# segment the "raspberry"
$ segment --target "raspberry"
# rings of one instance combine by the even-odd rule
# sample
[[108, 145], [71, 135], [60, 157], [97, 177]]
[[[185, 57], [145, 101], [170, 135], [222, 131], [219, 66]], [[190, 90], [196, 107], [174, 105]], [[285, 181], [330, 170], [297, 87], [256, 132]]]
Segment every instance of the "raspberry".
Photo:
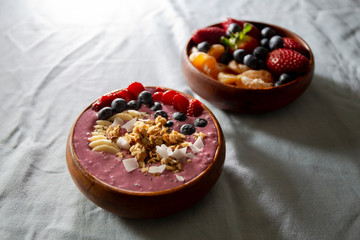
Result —
[[191, 116], [195, 116], [196, 117], [200, 115], [202, 113], [203, 109], [202, 105], [200, 101], [196, 99], [191, 99], [189, 103], [189, 106], [187, 111], [187, 115]]

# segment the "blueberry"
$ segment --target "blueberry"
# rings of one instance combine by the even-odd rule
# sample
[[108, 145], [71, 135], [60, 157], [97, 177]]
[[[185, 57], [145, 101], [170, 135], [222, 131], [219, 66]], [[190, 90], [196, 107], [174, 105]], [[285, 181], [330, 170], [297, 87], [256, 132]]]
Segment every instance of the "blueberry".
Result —
[[141, 106], [140, 102], [136, 100], [132, 100], [127, 103], [129, 109], [136, 110], [138, 110]]
[[148, 104], [150, 106], [154, 105], [153, 104], [152, 94], [148, 91], [142, 91], [138, 96], [138, 102], [140, 102], [140, 104]]
[[277, 48], [281, 48], [285, 45], [284, 44], [282, 37], [278, 35], [277, 35], [275, 36], [274, 36], [270, 39], [269, 44], [269, 48], [272, 50], [279, 49]]
[[159, 102], [155, 102], [153, 106], [151, 108], [152, 112], [153, 111], [161, 110], [162, 108], [162, 104]]
[[174, 122], [170, 120], [168, 121], [163, 125], [166, 127], [172, 127], [174, 124]]
[[256, 58], [260, 59], [265, 60], [268, 54], [268, 50], [265, 47], [259, 46], [255, 48], [253, 52], [253, 54]]
[[197, 45], [198, 50], [201, 52], [207, 53], [208, 52], [210, 48], [210, 44], [206, 41], [204, 41], [200, 43]]
[[266, 48], [269, 48], [269, 39], [267, 38], [262, 38], [260, 41], [260, 45]]
[[260, 59], [259, 58], [257, 68], [260, 69], [266, 69], [267, 67], [266, 63], [264, 62], [266, 61], [264, 61]]
[[261, 36], [264, 38], [269, 38], [273, 37], [276, 33], [274, 29], [273, 31], [273, 29], [269, 27], [266, 27], [262, 29], [261, 32]]
[[255, 69], [257, 69], [258, 65], [258, 59], [254, 56], [250, 54], [247, 54], [244, 58], [244, 64], [250, 68]]
[[220, 57], [219, 62], [224, 64], [228, 64], [233, 58], [231, 53], [227, 51], [223, 53]]
[[172, 117], [176, 120], [181, 121], [185, 121], [187, 118], [186, 114], [185, 114], [181, 112], [176, 112], [172, 114]]
[[241, 64], [243, 63], [243, 59], [246, 54], [247, 54], [245, 50], [243, 49], [238, 49], [233, 52], [233, 57], [236, 62]]
[[111, 107], [105, 107], [101, 109], [97, 114], [99, 120], [103, 120], [107, 119], [112, 116], [113, 113]]
[[193, 134], [196, 130], [195, 126], [190, 124], [185, 124], [181, 126], [180, 131], [181, 133], [185, 135], [189, 135]]
[[155, 120], [158, 116], [159, 116], [163, 117], [167, 119], [168, 117], [168, 115], [165, 111], [161, 110], [157, 110], [154, 115]]
[[231, 33], [228, 31], [226, 31], [225, 37], [228, 38], [232, 37], [231, 36]]
[[232, 23], [228, 26], [227, 30], [228, 32], [235, 33], [240, 32], [242, 30], [240, 26], [236, 23]]
[[278, 81], [275, 82], [275, 86], [279, 86], [292, 81], [293, 80], [291, 76], [288, 74], [284, 73], [282, 74], [281, 74], [278, 80]]
[[119, 113], [125, 110], [126, 110], [127, 106], [127, 102], [123, 99], [121, 98], [117, 98], [113, 100], [111, 104], [111, 108], [113, 112], [115, 112]]
[[194, 121], [194, 125], [197, 127], [204, 127], [206, 126], [208, 122], [206, 120], [202, 118], [198, 118]]

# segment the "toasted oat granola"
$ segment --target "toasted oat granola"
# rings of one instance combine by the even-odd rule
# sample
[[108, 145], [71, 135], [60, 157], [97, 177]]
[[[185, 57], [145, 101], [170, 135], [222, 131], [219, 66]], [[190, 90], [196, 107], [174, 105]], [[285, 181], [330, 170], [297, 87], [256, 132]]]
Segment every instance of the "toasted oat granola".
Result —
[[122, 136], [118, 127], [113, 128], [109, 127], [107, 130], [107, 135], [114, 143], [120, 136], [124, 138], [130, 145], [129, 151], [131, 155], [137, 159], [142, 172], [146, 173], [148, 170], [147, 164], [160, 163], [166, 165], [166, 169], [177, 173], [183, 169], [181, 162], [173, 157], [163, 158], [156, 152], [156, 147], [164, 144], [172, 150], [189, 146], [189, 143], [184, 140], [186, 140], [186, 136], [176, 131], [164, 126], [167, 121], [166, 118], [159, 116], [155, 119], [143, 120], [139, 120], [135, 123], [132, 132], [126, 133]]

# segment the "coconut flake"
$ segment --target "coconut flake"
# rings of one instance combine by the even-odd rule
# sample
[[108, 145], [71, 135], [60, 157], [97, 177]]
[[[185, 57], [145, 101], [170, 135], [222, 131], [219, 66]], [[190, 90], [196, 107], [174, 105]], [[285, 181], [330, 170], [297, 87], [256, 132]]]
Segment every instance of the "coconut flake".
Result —
[[167, 152], [168, 156], [172, 156], [173, 154], [173, 152], [171, 148], [166, 146], [167, 145], [163, 145], [167, 148]]
[[201, 149], [200, 149], [196, 146], [194, 144], [190, 144], [190, 146], [191, 150], [195, 153], [197, 153], [201, 151]]
[[136, 158], [128, 158], [130, 159], [125, 159], [122, 161], [125, 168], [126, 168], [127, 172], [130, 172], [138, 168], [139, 168], [139, 166]]
[[124, 150], [128, 150], [130, 148], [130, 144], [122, 137], [119, 137], [116, 143], [119, 148]]
[[119, 124], [120, 126], [124, 124], [124, 122], [120, 117], [116, 117], [113, 122], [110, 126], [115, 128], [115, 126], [116, 128]]
[[185, 158], [186, 156], [187, 147], [183, 147], [185, 148], [179, 148], [175, 149], [172, 155], [172, 157], [173, 157], [178, 160], [181, 160]]
[[149, 168], [148, 172], [151, 173], [161, 173], [165, 170], [166, 166], [167, 165], [163, 164], [159, 166], [153, 166], [149, 167]]
[[178, 180], [180, 181], [184, 181], [185, 180], [184, 177], [183, 177], [179, 175], [175, 175]]
[[204, 146], [204, 144], [201, 138], [202, 137], [198, 137], [194, 143], [193, 145], [200, 149], [202, 149]]
[[156, 151], [161, 157], [162, 158], [167, 158], [169, 157], [168, 150], [167, 151], [168, 147], [164, 144], [160, 145], [162, 146], [156, 146]]
[[187, 158], [191, 159], [197, 156], [194, 155], [196, 154], [191, 153], [187, 153], [186, 156]]
[[129, 132], [133, 129], [135, 122], [136, 124], [137, 118], [134, 118], [130, 120], [121, 126], [123, 128], [127, 130], [127, 132]]

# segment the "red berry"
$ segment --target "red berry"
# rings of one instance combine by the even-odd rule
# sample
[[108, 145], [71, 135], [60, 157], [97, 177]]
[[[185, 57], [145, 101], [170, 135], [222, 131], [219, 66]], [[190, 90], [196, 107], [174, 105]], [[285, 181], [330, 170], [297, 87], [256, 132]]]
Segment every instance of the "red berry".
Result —
[[181, 94], [177, 93], [173, 98], [173, 102], [172, 104], [175, 109], [181, 112], [186, 114], [188, 109], [189, 101], [186, 97]]
[[165, 92], [166, 90], [161, 87], [156, 87], [155, 92]]
[[188, 109], [187, 111], [187, 115], [191, 116], [195, 116], [196, 117], [200, 115], [202, 113], [203, 109], [202, 105], [200, 101], [196, 99], [191, 99], [189, 103]]
[[106, 94], [108, 95], [104, 95], [99, 98], [93, 105], [93, 109], [96, 111], [98, 111], [104, 107], [109, 106], [110, 106], [111, 103], [113, 99], [110, 96], [110, 94]]
[[198, 44], [204, 41], [206, 41], [210, 43], [211, 44], [215, 44], [220, 43], [220, 38], [223, 36], [225, 36], [226, 32], [224, 29], [217, 27], [210, 27], [206, 28], [198, 29], [193, 32], [192, 39], [196, 44]]
[[253, 37], [249, 36], [245, 36], [244, 39], [245, 40], [240, 41], [238, 45], [238, 49], [244, 49], [246, 52], [251, 53], [252, 53], [255, 48], [259, 46], [259, 42]]
[[153, 101], [156, 102], [161, 102], [162, 100], [163, 92], [162, 92], [158, 91], [160, 92], [155, 92], [152, 97], [153, 97]]
[[307, 51], [305, 47], [304, 47], [295, 40], [291, 38], [284, 37], [282, 38], [284, 43], [284, 48], [289, 49], [290, 49], [294, 50], [304, 55], [305, 56], [307, 56], [308, 51]]
[[310, 62], [309, 61], [306, 57], [294, 50], [282, 48], [273, 51], [269, 53], [268, 57], [266, 62], [268, 69], [273, 75], [278, 76], [283, 73], [289, 73], [302, 74], [308, 71], [310, 66]]
[[[246, 22], [242, 21], [239, 21], [231, 18], [227, 18], [226, 20], [222, 22], [222, 26], [225, 32], [231, 23], [237, 23], [242, 29]], [[261, 36], [260, 32], [256, 26], [250, 23], [248, 24], [250, 24], [252, 28], [251, 28], [250, 32], [247, 33], [247, 35], [251, 36], [258, 40], [259, 40]]]
[[165, 104], [172, 105], [173, 100], [174, 96], [178, 93], [177, 92], [173, 90], [169, 90], [165, 92], [164, 91], [162, 98], [162, 102]]
[[126, 89], [124, 89], [120, 91], [116, 93], [115, 92], [116, 98], [123, 98], [126, 102], [130, 102], [128, 101], [135, 99], [135, 97], [131, 92]]
[[139, 93], [140, 93], [145, 90], [144, 86], [140, 83], [138, 82], [134, 82], [127, 87], [129, 88], [127, 88], [130, 93], [136, 98], [138, 97]]

